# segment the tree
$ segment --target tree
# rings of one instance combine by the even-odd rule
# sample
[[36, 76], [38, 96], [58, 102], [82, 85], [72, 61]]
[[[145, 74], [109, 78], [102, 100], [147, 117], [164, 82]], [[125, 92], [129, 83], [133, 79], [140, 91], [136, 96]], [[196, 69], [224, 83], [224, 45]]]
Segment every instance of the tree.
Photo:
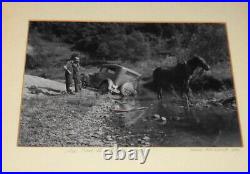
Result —
[[98, 47], [97, 51], [96, 51], [98, 56], [101, 57], [108, 58], [106, 57], [110, 56], [110, 50], [108, 44], [106, 42], [102, 42]]

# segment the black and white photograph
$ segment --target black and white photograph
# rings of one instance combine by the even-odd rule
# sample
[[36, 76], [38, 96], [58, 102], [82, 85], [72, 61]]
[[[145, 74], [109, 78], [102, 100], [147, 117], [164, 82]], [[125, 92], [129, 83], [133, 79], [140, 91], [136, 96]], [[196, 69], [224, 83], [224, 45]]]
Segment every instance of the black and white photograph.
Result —
[[231, 67], [230, 49], [227, 34], [227, 27], [225, 23], [176, 23], [110, 22], [65, 21], [29, 21], [29, 26], [26, 50], [26, 59], [23, 80], [22, 98], [17, 145], [23, 147], [111, 147], [115, 146], [126, 147], [243, 147], [242, 143], [237, 104], [236, 92], [234, 86], [233, 71]]

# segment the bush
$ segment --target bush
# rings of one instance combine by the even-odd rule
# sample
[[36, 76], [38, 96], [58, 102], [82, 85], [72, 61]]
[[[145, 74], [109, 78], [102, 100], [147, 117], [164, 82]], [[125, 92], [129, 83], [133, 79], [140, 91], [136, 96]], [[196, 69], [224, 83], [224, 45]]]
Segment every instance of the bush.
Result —
[[48, 66], [47, 60], [43, 55], [37, 56], [32, 56], [27, 54], [26, 57], [26, 67], [24, 68], [32, 69], [44, 67]]
[[[228, 61], [229, 56], [226, 29], [224, 24], [173, 24], [154, 23], [150, 24], [122, 23], [110, 23], [58, 22], [31, 22], [30, 28], [30, 32], [42, 38], [51, 42], [64, 42], [72, 43], [73, 45], [72, 49], [83, 53], [89, 55], [89, 59], [96, 60], [118, 59], [123, 60], [129, 60], [133, 62], [138, 61], [165, 56], [161, 53], [167, 52], [177, 57], [179, 61], [187, 60], [194, 54], [204, 57], [209, 64], [215, 64], [222, 61]], [[39, 47], [39, 42], [30, 36], [29, 44], [36, 45]], [[33, 67], [33, 62], [29, 59], [31, 67]], [[47, 54], [41, 50], [41, 55]]]

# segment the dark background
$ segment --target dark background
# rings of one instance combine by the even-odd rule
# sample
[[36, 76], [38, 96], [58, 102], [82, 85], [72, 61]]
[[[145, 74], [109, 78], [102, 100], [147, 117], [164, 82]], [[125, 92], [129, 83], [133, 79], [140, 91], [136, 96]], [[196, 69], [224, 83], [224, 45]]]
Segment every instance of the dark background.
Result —
[[[48, 42], [57, 44], [60, 43], [74, 51], [80, 52], [82, 56], [82, 64], [91, 62], [92, 61], [115, 60], [136, 62], [142, 60], [155, 60], [169, 56], [173, 56], [177, 57], [178, 61], [189, 58], [191, 54], [196, 54], [205, 58], [208, 63], [213, 64], [228, 61], [229, 54], [227, 42], [226, 29], [224, 24], [193, 24], [191, 23], [183, 24], [145, 23], [94, 23], [72, 22], [30, 22], [28, 43], [31, 46], [35, 47], [37, 53], [33, 54], [28, 53], [26, 69], [32, 69], [43, 66], [47, 67], [50, 63], [49, 59], [55, 59], [59, 57], [60, 51], [57, 54], [56, 50], [46, 50], [42, 42]], [[54, 49], [52, 44], [50, 49]]]

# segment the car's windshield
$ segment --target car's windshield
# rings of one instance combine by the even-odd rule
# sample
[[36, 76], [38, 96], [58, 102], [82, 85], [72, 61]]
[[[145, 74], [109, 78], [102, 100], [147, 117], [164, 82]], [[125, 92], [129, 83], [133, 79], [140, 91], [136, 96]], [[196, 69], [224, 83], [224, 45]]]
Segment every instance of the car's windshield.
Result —
[[138, 78], [138, 75], [137, 75], [131, 72], [127, 71], [126, 70], [126, 75], [132, 78]]
[[101, 67], [100, 72], [107, 72], [107, 68], [105, 67]]
[[100, 72], [106, 73], [115, 74], [117, 72], [117, 68], [113, 67], [102, 67], [100, 70]]
[[116, 69], [114, 68], [108, 68], [107, 71], [108, 73], [115, 74], [116, 73]]

